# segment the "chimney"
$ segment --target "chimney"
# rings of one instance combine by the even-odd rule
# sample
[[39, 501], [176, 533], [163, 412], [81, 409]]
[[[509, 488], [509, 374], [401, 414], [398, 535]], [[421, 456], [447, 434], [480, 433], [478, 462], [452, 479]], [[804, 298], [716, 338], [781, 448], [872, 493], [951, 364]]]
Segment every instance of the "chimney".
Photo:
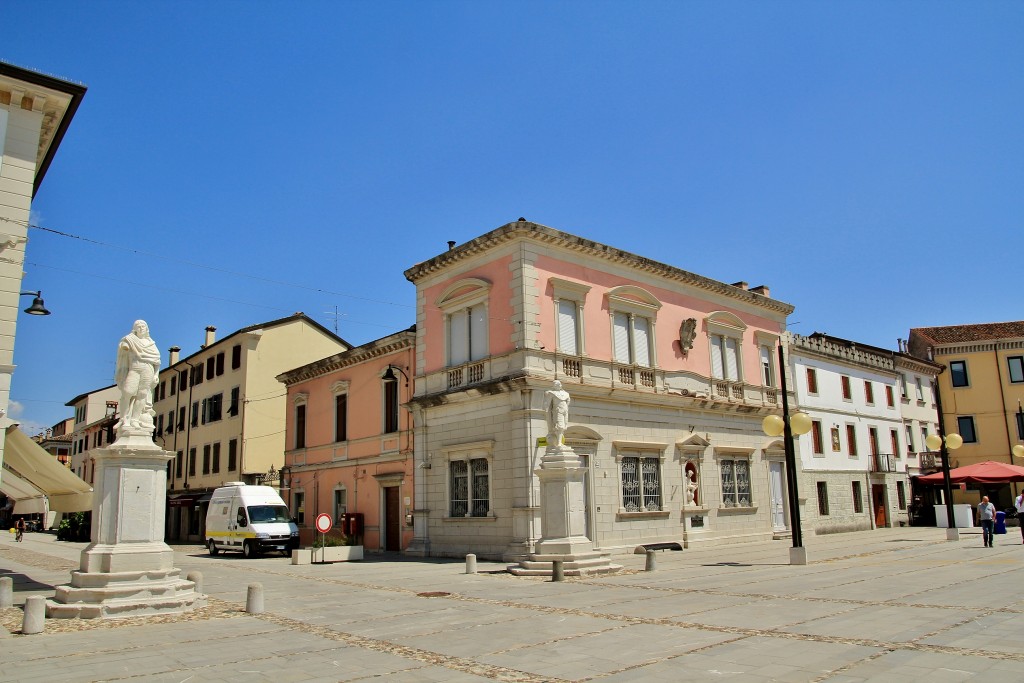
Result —
[[176, 346], [172, 346], [169, 350], [168, 365], [171, 366], [175, 365], [179, 360], [180, 351], [180, 347]]
[[453, 250], [456, 244], [456, 241], [452, 240], [448, 240], [450, 241], [447, 241], [449, 251]]
[[770, 291], [768, 286], [764, 285], [760, 285], [750, 289], [751, 292], [761, 295], [767, 298], [770, 298]]
[[749, 286], [747, 282], [743, 281], [738, 281], [740, 282], [733, 283], [732, 286], [739, 288], [745, 291], [748, 290]]
[[215, 340], [215, 335], [216, 327], [212, 326], [207, 326], [205, 329], [205, 342], [202, 348], [207, 348], [213, 344]]

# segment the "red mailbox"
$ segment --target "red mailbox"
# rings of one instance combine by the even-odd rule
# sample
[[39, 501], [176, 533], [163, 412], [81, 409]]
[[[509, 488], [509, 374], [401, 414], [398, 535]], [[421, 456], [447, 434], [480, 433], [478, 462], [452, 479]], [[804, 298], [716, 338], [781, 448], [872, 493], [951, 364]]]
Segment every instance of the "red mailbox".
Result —
[[363, 513], [344, 513], [340, 521], [341, 530], [346, 536], [353, 537], [358, 537], [362, 535], [363, 531]]

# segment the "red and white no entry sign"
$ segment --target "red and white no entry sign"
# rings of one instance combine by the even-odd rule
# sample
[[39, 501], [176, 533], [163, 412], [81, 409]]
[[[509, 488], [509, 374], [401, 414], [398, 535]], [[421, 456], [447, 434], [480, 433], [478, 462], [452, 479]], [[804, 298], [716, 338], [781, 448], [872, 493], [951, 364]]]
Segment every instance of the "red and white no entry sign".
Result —
[[319, 513], [315, 520], [315, 528], [321, 533], [326, 533], [331, 530], [333, 524], [331, 516], [327, 513]]

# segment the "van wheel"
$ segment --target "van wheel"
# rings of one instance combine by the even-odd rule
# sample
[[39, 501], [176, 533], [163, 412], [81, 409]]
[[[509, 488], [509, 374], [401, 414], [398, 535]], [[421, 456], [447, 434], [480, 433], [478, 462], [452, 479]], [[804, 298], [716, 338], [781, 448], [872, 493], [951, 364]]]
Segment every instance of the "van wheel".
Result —
[[219, 552], [219, 550], [215, 543], [213, 539], [209, 539], [208, 542], [208, 548], [210, 556], [216, 556]]
[[257, 553], [255, 548], [251, 541], [246, 540], [243, 545], [242, 553], [245, 558], [250, 558], [254, 557]]

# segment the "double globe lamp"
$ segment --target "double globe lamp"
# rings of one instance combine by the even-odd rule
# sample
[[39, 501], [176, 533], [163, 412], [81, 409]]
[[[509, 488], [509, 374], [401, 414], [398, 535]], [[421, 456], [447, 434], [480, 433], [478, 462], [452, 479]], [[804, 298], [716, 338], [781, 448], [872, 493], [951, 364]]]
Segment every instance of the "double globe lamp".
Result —
[[806, 434], [811, 431], [813, 425], [809, 415], [801, 411], [790, 413], [785, 393], [785, 380], [783, 375], [783, 415], [768, 415], [762, 422], [762, 430], [770, 437], [784, 436], [788, 501], [789, 505], [790, 527], [794, 546], [790, 549], [790, 564], [807, 564], [806, 552], [803, 546], [799, 504], [796, 457], [793, 437]]

